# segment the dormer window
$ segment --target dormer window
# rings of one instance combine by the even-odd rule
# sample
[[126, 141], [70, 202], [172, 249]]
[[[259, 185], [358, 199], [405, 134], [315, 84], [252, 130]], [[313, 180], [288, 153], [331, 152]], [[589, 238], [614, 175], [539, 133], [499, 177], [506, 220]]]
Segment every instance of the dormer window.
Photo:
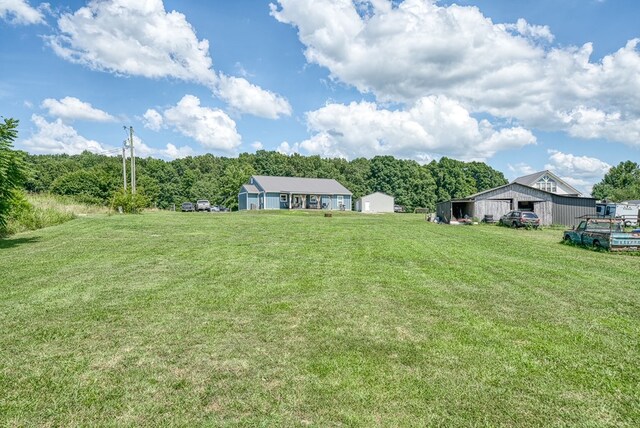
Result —
[[553, 193], [557, 193], [557, 185], [555, 180], [551, 178], [548, 174], [546, 174], [535, 183], [535, 187], [541, 190]]

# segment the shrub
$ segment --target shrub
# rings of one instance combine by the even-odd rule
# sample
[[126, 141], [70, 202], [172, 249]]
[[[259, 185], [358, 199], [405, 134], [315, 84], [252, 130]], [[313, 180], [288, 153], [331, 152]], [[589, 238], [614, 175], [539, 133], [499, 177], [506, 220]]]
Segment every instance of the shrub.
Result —
[[31, 230], [35, 230], [64, 223], [76, 217], [74, 213], [62, 211], [51, 207], [43, 207], [34, 205], [30, 203], [22, 192], [15, 192], [14, 201], [11, 212], [9, 214], [5, 234], [8, 235]]
[[118, 211], [121, 206], [123, 213], [133, 214], [137, 214], [142, 212], [144, 208], [148, 207], [150, 203], [149, 199], [146, 196], [143, 191], [139, 191], [133, 195], [129, 189], [125, 190], [121, 189], [114, 194], [111, 203], [112, 210]]

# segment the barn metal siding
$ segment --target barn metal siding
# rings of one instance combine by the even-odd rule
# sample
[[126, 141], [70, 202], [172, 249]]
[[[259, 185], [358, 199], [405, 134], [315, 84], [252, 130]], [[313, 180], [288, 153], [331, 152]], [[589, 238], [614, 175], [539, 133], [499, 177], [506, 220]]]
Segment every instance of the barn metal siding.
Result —
[[445, 202], [441, 202], [437, 203], [436, 212], [437, 217], [442, 221], [447, 223], [451, 221], [451, 216], [452, 202], [450, 201], [443, 201]]
[[[498, 220], [503, 215], [512, 210], [518, 209], [518, 202], [533, 202], [533, 211], [541, 218], [541, 224], [546, 225], [556, 224], [569, 226], [575, 224], [576, 218], [585, 215], [595, 215], [595, 199], [572, 196], [556, 195], [516, 183], [512, 183], [507, 185], [476, 194], [469, 197], [473, 204], [473, 216], [481, 220], [487, 215], [493, 215], [494, 220]], [[453, 204], [459, 204], [465, 202], [464, 200], [458, 201], [444, 201], [437, 204], [437, 216], [448, 223], [451, 219]]]
[[499, 220], [501, 216], [512, 210], [518, 209], [518, 202], [533, 202], [533, 211], [539, 216], [542, 225], [549, 225], [553, 223], [552, 202], [552, 195], [542, 191], [515, 183], [498, 188], [476, 195], [476, 217], [482, 219], [486, 214], [493, 215], [494, 220]]
[[476, 196], [475, 200], [494, 199], [499, 199], [503, 200], [510, 199], [514, 200], [514, 209], [517, 209], [517, 201], [552, 201], [552, 195], [533, 188], [512, 183], [511, 185], [491, 190]]
[[578, 223], [576, 218], [586, 215], [596, 215], [596, 200], [593, 198], [571, 197], [557, 195], [553, 195], [553, 224], [556, 224], [570, 226]]
[[474, 216], [480, 220], [484, 219], [485, 215], [491, 215], [495, 221], [499, 221], [500, 217], [510, 211], [511, 207], [511, 200], [491, 200], [487, 199], [485, 200], [480, 200], [476, 201], [474, 211]]
[[239, 193], [238, 198], [238, 209], [239, 211], [248, 209], [247, 208], [247, 193]]

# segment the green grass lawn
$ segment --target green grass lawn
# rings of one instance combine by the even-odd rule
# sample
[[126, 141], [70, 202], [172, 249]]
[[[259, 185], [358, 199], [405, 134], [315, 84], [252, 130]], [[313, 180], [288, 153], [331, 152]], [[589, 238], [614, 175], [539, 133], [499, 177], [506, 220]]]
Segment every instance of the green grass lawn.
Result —
[[360, 215], [341, 212], [328, 219], [318, 213], [155, 213], [133, 216], [91, 216], [0, 241], [0, 426], [190, 426], [199, 425], [222, 426], [640, 426], [640, 257], [593, 251], [561, 244], [561, 230], [518, 230], [489, 226], [457, 227], [426, 223], [421, 215]]

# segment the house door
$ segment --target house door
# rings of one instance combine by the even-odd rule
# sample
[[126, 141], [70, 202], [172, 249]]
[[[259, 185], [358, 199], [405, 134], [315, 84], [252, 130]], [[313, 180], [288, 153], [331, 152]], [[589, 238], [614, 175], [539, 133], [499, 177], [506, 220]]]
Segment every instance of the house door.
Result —
[[370, 210], [370, 203], [369, 201], [365, 201], [364, 204], [364, 210], [365, 212], [369, 212]]

